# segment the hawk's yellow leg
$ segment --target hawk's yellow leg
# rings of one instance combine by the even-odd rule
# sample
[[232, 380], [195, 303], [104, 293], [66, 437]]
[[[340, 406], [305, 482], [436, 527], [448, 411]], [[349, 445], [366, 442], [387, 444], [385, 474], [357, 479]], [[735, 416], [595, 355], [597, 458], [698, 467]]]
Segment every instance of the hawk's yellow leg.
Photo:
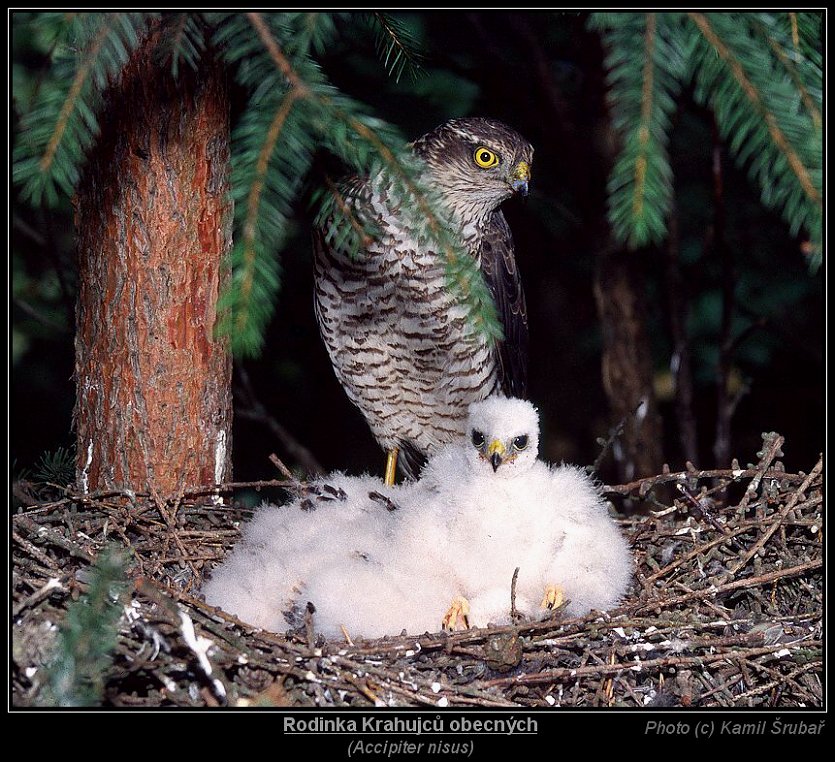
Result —
[[540, 605], [542, 608], [546, 608], [552, 610], [559, 608], [565, 600], [564, 592], [560, 586], [552, 584], [550, 584], [546, 587], [543, 599]]
[[469, 629], [469, 613], [470, 609], [469, 602], [462, 596], [456, 596], [453, 600], [449, 609], [442, 619], [442, 629], [450, 631], [457, 629], [459, 621], [463, 624], [463, 629]]
[[395, 483], [396, 470], [399, 448], [396, 447], [388, 451], [385, 474], [385, 486], [393, 486]]

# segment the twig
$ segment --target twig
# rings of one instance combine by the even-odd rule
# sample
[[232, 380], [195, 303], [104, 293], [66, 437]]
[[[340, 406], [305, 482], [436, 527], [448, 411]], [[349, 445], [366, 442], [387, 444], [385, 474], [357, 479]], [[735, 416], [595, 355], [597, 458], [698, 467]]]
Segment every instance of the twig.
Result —
[[297, 484], [300, 482], [298, 481], [289, 469], [277, 455], [273, 453], [271, 453], [268, 458], [273, 465], [277, 468], [288, 481]]
[[41, 551], [30, 541], [22, 537], [16, 532], [12, 531], [12, 540], [17, 543], [29, 553], [33, 557], [39, 561], [45, 568], [55, 572], [55, 576], [61, 573], [50, 557]]
[[237, 416], [262, 423], [271, 431], [282, 444], [286, 451], [310, 474], [324, 474], [324, 469], [309, 449], [302, 444], [272, 415], [268, 411], [256, 396], [248, 373], [239, 363], [236, 367], [240, 381], [239, 394], [246, 406], [235, 410]]
[[13, 611], [13, 618], [17, 618], [23, 610], [36, 605], [41, 601], [51, 596], [53, 592], [58, 591], [66, 593], [66, 589], [59, 579], [51, 578], [48, 582], [29, 596], [14, 606]]
[[[804, 481], [802, 485], [794, 492], [768, 529], [762, 536], [746, 553], [740, 561], [731, 568], [731, 574], [735, 576], [768, 541], [777, 529], [781, 526], [783, 521], [791, 510], [795, 507], [800, 497], [809, 487], [817, 475], [821, 473], [823, 465], [821, 458]], [[746, 498], [748, 494], [746, 491]]]
[[520, 616], [516, 607], [516, 592], [519, 570], [520, 572], [520, 567], [516, 567], [513, 573], [511, 584], [511, 607], [510, 611], [511, 621], [516, 622], [519, 620]]
[[667, 608], [691, 600], [711, 597], [743, 588], [750, 588], [765, 585], [782, 578], [800, 575], [822, 566], [822, 560], [818, 559], [786, 569], [780, 569], [758, 576], [746, 578], [718, 586], [712, 586], [706, 589], [695, 590], [680, 596], [651, 600], [639, 607], [638, 611], [650, 610], [660, 608]]
[[[176, 499], [171, 512], [167, 511], [166, 501], [161, 498], [156, 491], [153, 485], [149, 483], [150, 489], [153, 496], [154, 502], [160, 514], [168, 527], [168, 533], [167, 538], [172, 538], [180, 551], [184, 559], [187, 559], [189, 554], [183, 542], [178, 533], [174, 518], [180, 498]], [[192, 571], [193, 580], [197, 580], [201, 577], [194, 564], [189, 560], [184, 561]]]
[[792, 684], [796, 693], [807, 701], [814, 702], [815, 698], [795, 682], [794, 678], [814, 668], [822, 667], [822, 662], [812, 662], [802, 665], [788, 674], [785, 675], [776, 670], [749, 659], [743, 659], [748, 667], [764, 672], [775, 678], [771, 681], [737, 696], [737, 700], [743, 700], [766, 692], [779, 685]]
[[687, 314], [688, 304], [681, 271], [678, 220], [677, 210], [673, 201], [668, 227], [668, 243], [666, 249], [666, 259], [665, 278], [668, 294], [668, 318], [673, 347], [673, 352], [670, 362], [670, 369], [674, 384], [674, 390], [679, 428], [679, 439], [685, 459], [695, 461], [698, 456], [698, 442], [696, 421], [693, 409], [694, 398], [690, 348], [687, 332]]
[[729, 534], [719, 536], [701, 545], [696, 546], [693, 550], [677, 559], [661, 569], [645, 578], [646, 583], [650, 583], [668, 574], [675, 569], [695, 558], [701, 555], [714, 546], [723, 544], [733, 537], [746, 532], [751, 531], [752, 527], [747, 525], [746, 526], [738, 527]]
[[[642, 661], [638, 660], [613, 665], [608, 663], [574, 668], [559, 668], [505, 678], [490, 680], [483, 683], [483, 687], [496, 687], [508, 685], [529, 685], [556, 682], [568, 678], [573, 680], [577, 678], [614, 675], [625, 670], [639, 670], [643, 672], [671, 667], [681, 668], [691, 666], [700, 667], [731, 658], [750, 658], [772, 653], [785, 649], [784, 643], [775, 645], [744, 649], [738, 652], [709, 654], [697, 656], [674, 656]], [[815, 641], [814, 645], [818, 646], [822, 645], [821, 641]]]
[[768, 470], [772, 462], [783, 454], [780, 448], [784, 442], [784, 438], [778, 434], [773, 432], [763, 436], [763, 446], [761, 459], [757, 467], [757, 472], [751, 482], [748, 486], [744, 495], [737, 507], [737, 512], [741, 514], [746, 510], [751, 499], [757, 495], [762, 478]]
[[758, 477], [781, 480], [788, 482], [802, 482], [806, 477], [805, 475], [791, 474], [774, 469], [762, 472], [758, 469], [710, 469], [704, 470], [672, 472], [644, 478], [620, 485], [603, 485], [601, 489], [604, 494], [613, 494], [628, 495], [636, 491], [642, 498], [651, 489], [657, 485], [688, 479], [726, 479], [731, 482]]
[[304, 620], [305, 636], [308, 648], [312, 651], [315, 646], [315, 635], [313, 615], [314, 615], [316, 609], [312, 602], [308, 601], [306, 604], [304, 614]]
[[[76, 493], [66, 489], [68, 497], [53, 501], [43, 502], [37, 502], [27, 506], [27, 512], [13, 515], [13, 520], [18, 520], [22, 517], [49, 511], [72, 504], [89, 505], [100, 504], [105, 500], [115, 498], [125, 499], [133, 503], [140, 499], [147, 499], [152, 497], [151, 493], [146, 491], [137, 492], [129, 489], [121, 490], [112, 490], [93, 493]], [[254, 480], [256, 481], [228, 482], [199, 486], [184, 490], [182, 494], [183, 498], [194, 498], [221, 493], [227, 493], [237, 489], [290, 488], [300, 483], [295, 481], [291, 482], [279, 480]], [[228, 506], [211, 506], [211, 509], [221, 511], [228, 510]], [[177, 498], [176, 494], [166, 498], [166, 502], [174, 502]]]
[[591, 469], [595, 473], [599, 472], [601, 467], [608, 452], [613, 448], [614, 444], [621, 435], [626, 424], [627, 418], [623, 416], [618, 424], [610, 429], [609, 435], [605, 441], [602, 438], [597, 440], [601, 447], [600, 453], [596, 457]]
[[719, 685], [700, 695], [699, 698], [699, 706], [704, 705], [704, 700], [710, 696], [722, 692], [729, 692], [729, 689], [735, 685], [743, 678], [742, 674], [736, 674]]
[[90, 563], [94, 562], [95, 558], [75, 543], [65, 538], [56, 531], [45, 526], [37, 524], [30, 518], [24, 515], [17, 515], [13, 518], [18, 519], [18, 523], [22, 526], [34, 536], [39, 537], [43, 537], [51, 543], [67, 551], [70, 555]]

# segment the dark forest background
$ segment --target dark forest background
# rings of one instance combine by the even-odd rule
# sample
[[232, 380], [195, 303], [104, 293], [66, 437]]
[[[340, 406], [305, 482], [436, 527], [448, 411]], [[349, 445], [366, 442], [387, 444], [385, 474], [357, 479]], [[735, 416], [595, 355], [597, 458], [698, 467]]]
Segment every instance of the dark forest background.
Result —
[[[529, 139], [536, 149], [530, 197], [505, 204], [526, 289], [531, 331], [530, 396], [542, 413], [544, 459], [591, 464], [613, 426], [601, 380], [601, 333], [592, 290], [595, 246], [607, 197], [598, 157], [611, 140], [600, 95], [604, 88], [600, 34], [588, 29], [586, 13], [450, 12], [394, 14], [414, 38], [422, 55], [422, 74], [390, 77], [376, 55], [373, 36], [358, 25], [356, 34], [344, 34], [317, 58], [333, 83], [414, 138], [453, 116], [481, 115], [502, 119]], [[667, 243], [635, 250], [630, 263], [640, 275], [653, 352], [655, 385], [663, 420], [663, 455], [673, 468], [684, 466], [669, 364], [673, 347], [670, 315], [683, 307], [691, 351], [700, 467], [714, 466], [712, 448], [716, 430], [717, 372], [721, 343], [731, 341], [731, 392], [739, 398], [732, 421], [731, 453], [744, 462], [755, 459], [764, 430], [784, 434], [787, 470], [809, 467], [823, 447], [825, 427], [824, 348], [824, 268], [812, 273], [802, 239], [792, 236], [780, 216], [763, 208], [759, 193], [717, 140], [713, 117], [684, 92], [675, 115], [669, 151], [674, 172], [675, 204]], [[328, 470], [382, 473], [384, 456], [334, 378], [313, 315], [310, 232], [315, 211], [310, 198], [329, 160], [322, 156], [322, 167], [311, 174], [298, 200], [293, 229], [281, 257], [282, 285], [262, 356], [235, 364], [236, 406], [233, 448], [235, 479], [264, 479], [277, 475], [267, 456], [273, 451], [293, 467], [298, 464], [285, 438], [278, 437], [261, 418], [240, 414], [254, 399]], [[75, 256], [72, 205], [67, 199], [54, 209], [35, 209], [11, 198], [11, 452], [13, 475], [36, 472], [73, 449]], [[27, 26], [25, 14], [14, 14], [12, 42], [12, 119], [34, 90], [47, 52]], [[730, 289], [733, 295], [733, 323], [723, 329], [722, 312]], [[669, 262], [677, 261], [681, 282], [671, 289]], [[233, 120], [244, 104], [244, 94], [233, 91]], [[603, 463], [601, 477], [614, 479], [610, 464]]]

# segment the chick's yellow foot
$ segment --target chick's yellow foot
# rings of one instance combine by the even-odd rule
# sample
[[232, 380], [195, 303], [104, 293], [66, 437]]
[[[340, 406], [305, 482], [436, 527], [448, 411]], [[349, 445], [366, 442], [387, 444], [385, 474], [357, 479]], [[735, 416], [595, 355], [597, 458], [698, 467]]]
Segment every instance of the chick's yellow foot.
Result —
[[543, 599], [540, 606], [549, 610], [554, 610], [558, 608], [563, 604], [565, 597], [563, 589], [557, 585], [551, 584], [546, 587]]
[[[462, 596], [455, 596], [449, 609], [442, 619], [442, 626], [444, 630], [451, 631], [457, 629], [469, 629], [469, 613], [470, 609], [469, 602]], [[459, 628], [459, 622], [464, 626]]]

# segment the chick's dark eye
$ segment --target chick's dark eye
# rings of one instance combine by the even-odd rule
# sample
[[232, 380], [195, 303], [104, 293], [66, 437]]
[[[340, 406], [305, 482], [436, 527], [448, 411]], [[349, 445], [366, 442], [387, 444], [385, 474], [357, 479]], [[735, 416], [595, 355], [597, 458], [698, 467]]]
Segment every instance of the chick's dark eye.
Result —
[[479, 448], [483, 446], [485, 442], [485, 436], [480, 432], [475, 429], [472, 433], [471, 439], [472, 443], [475, 447]]
[[528, 445], [528, 437], [529, 436], [525, 435], [514, 437], [513, 444], [514, 448], [518, 450], [524, 450]]

